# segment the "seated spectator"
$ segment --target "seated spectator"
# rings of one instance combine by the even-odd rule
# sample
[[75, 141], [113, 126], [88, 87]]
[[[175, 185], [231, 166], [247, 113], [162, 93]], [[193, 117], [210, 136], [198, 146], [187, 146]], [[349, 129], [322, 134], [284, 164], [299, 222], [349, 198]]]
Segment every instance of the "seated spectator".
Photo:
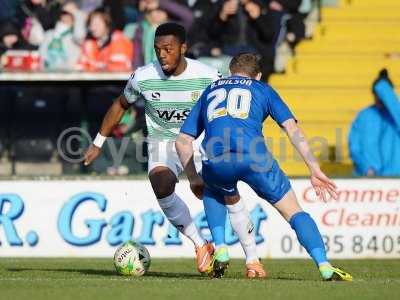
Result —
[[19, 27], [22, 28], [22, 33], [25, 39], [31, 44], [39, 46], [43, 42], [44, 36], [44, 32], [50, 29], [54, 28], [59, 16], [61, 9], [61, 3], [57, 0], [24, 0], [20, 6], [17, 12], [16, 18], [19, 23]]
[[307, 16], [312, 8], [312, 4], [311, 0], [304, 0], [300, 1], [294, 1], [289, 9], [290, 16], [286, 24], [286, 39], [293, 50], [299, 42], [306, 37], [306, 29], [304, 21]]
[[375, 98], [375, 103], [361, 111], [353, 122], [349, 136], [349, 143], [350, 155], [354, 164], [354, 174], [360, 176], [400, 176], [400, 99], [396, 94], [391, 81], [388, 76], [387, 70], [383, 69], [373, 84], [372, 90]]
[[78, 68], [87, 71], [130, 71], [132, 66], [133, 50], [133, 46], [130, 40], [125, 37], [121, 31], [117, 30], [112, 30], [111, 25], [111, 16], [102, 10], [96, 10], [88, 16], [88, 27], [89, 31], [86, 39], [83, 44], [81, 51], [81, 55], [78, 64]]
[[188, 51], [189, 55], [195, 58], [198, 58], [202, 56], [210, 56], [211, 49], [215, 48], [217, 46], [212, 39], [210, 39], [207, 29], [211, 21], [210, 14], [213, 10], [213, 6], [215, 1], [211, 0], [206, 0], [204, 1], [188, 1], [188, 4], [193, 13], [194, 20], [192, 25], [188, 32], [187, 42], [189, 47]]
[[88, 15], [78, 7], [74, 0], [66, 0], [62, 6], [62, 12], [66, 12], [71, 14], [74, 18], [73, 34], [75, 41], [81, 44], [85, 38], [87, 33], [86, 27], [86, 23]]
[[74, 38], [74, 16], [68, 12], [64, 11], [61, 14], [54, 30], [49, 30], [46, 32], [44, 41], [40, 47], [40, 53], [45, 69], [50, 70], [63, 69], [65, 70], [74, 68], [78, 62], [80, 51], [79, 38]]
[[180, 23], [188, 29], [191, 25], [193, 20], [193, 16], [190, 10], [184, 5], [179, 4], [169, 0], [157, 1], [159, 0], [139, 0], [139, 11], [143, 12], [144, 16], [143, 20], [139, 21], [139, 25], [134, 32], [135, 57], [134, 68], [144, 65], [151, 62], [156, 59], [154, 48], [154, 36], [156, 28], [161, 24], [168, 21], [172, 21]]
[[279, 32], [275, 25], [275, 19], [269, 14], [267, 5], [263, 2], [256, 0], [222, 0], [215, 5], [214, 16], [208, 24], [208, 34], [216, 41], [218, 41], [220, 48], [212, 49], [210, 54], [216, 57], [222, 54], [233, 56], [241, 52], [247, 51], [259, 53], [262, 57], [263, 73], [263, 79], [266, 80], [273, 71], [273, 67], [275, 52], [275, 44]]
[[114, 29], [123, 30], [126, 24], [132, 22], [136, 22], [138, 14], [137, 7], [137, 0], [78, 0], [79, 6], [84, 12], [88, 14], [97, 9], [101, 9], [108, 13], [111, 17], [112, 22], [112, 26]]
[[37, 49], [35, 46], [31, 45], [24, 40], [20, 32], [16, 26], [11, 23], [4, 23], [0, 25], [0, 57], [8, 50], [33, 50]]

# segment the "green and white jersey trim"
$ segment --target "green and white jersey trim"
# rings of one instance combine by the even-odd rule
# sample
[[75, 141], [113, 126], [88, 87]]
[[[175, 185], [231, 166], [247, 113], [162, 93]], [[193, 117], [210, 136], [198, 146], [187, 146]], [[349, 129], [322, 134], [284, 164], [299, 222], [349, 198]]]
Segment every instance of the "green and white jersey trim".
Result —
[[208, 85], [222, 77], [217, 70], [192, 59], [187, 59], [187, 68], [181, 75], [166, 77], [157, 61], [136, 70], [129, 80], [124, 91], [124, 95], [129, 103], [133, 103], [142, 97], [144, 100], [147, 126], [150, 139], [163, 140], [174, 140], [179, 132], [181, 126], [192, 108]]
[[193, 78], [195, 79], [169, 80], [146, 80], [138, 82], [141, 92], [150, 91], [155, 91], [153, 90], [162, 91], [182, 92], [189, 91], [195, 91], [202, 90], [214, 81], [210, 78]]

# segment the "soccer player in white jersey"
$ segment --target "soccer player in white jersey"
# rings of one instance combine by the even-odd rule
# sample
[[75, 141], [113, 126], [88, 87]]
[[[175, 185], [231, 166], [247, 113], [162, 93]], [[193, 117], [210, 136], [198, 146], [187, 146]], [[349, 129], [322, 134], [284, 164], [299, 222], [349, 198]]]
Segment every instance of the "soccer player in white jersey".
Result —
[[148, 150], [149, 154], [148, 165], [149, 178], [154, 192], [161, 208], [168, 219], [177, 229], [194, 243], [197, 257], [197, 266], [199, 273], [207, 272], [212, 264], [213, 246], [202, 238], [193, 222], [188, 208], [184, 201], [175, 193], [175, 186], [178, 176], [183, 170], [175, 149], [174, 143], [183, 122], [205, 88], [211, 83], [221, 77], [218, 71], [199, 62], [184, 57], [187, 49], [186, 42], [186, 33], [183, 27], [174, 23], [165, 23], [156, 29], [154, 46], [158, 60], [136, 70], [129, 79], [123, 94], [116, 99], [106, 114], [99, 132], [94, 141], [85, 154], [85, 165], [88, 165], [100, 155], [102, 145], [129, 106], [140, 98], [144, 98], [145, 104], [146, 121], [148, 130]]

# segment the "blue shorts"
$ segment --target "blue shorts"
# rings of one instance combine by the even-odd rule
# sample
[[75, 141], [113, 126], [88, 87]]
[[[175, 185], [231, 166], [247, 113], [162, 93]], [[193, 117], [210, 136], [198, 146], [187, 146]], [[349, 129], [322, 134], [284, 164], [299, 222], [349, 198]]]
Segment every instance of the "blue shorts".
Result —
[[284, 197], [287, 192], [292, 188], [288, 178], [280, 168], [276, 160], [267, 158], [255, 161], [251, 159], [249, 155], [243, 154], [239, 157], [236, 153], [228, 157], [229, 153], [214, 159], [203, 161], [202, 172], [202, 176], [207, 188], [211, 191], [222, 196], [231, 196], [238, 195], [237, 182], [242, 181], [246, 183], [256, 192], [258, 196], [266, 200], [271, 204], [275, 204]]

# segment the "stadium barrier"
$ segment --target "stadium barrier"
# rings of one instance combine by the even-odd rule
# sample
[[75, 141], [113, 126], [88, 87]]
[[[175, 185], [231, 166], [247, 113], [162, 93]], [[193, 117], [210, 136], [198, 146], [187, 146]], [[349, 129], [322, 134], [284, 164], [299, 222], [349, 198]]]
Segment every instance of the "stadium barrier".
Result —
[[[194, 255], [193, 246], [171, 226], [161, 212], [147, 180], [125, 180], [56, 180], [42, 181], [6, 180], [0, 181], [0, 256], [59, 257], [67, 256], [82, 257], [111, 257], [117, 245], [126, 240], [135, 239], [147, 246], [153, 257], [190, 257]], [[317, 200], [308, 180], [296, 179], [291, 181], [304, 209], [314, 217], [323, 235], [329, 256], [333, 258], [379, 258], [400, 257], [400, 179], [338, 179], [337, 183], [340, 189], [338, 200], [328, 199], [326, 203]], [[305, 250], [300, 247], [294, 233], [289, 226], [269, 204], [257, 197], [247, 185], [240, 184], [239, 188], [253, 219], [259, 254], [262, 258], [302, 258], [307, 257]], [[177, 191], [187, 202], [197, 225], [205, 237], [210, 239], [209, 233], [201, 202], [191, 194], [187, 181], [181, 180], [177, 186]], [[237, 239], [228, 223], [226, 241], [231, 245], [231, 257], [244, 257]]]

